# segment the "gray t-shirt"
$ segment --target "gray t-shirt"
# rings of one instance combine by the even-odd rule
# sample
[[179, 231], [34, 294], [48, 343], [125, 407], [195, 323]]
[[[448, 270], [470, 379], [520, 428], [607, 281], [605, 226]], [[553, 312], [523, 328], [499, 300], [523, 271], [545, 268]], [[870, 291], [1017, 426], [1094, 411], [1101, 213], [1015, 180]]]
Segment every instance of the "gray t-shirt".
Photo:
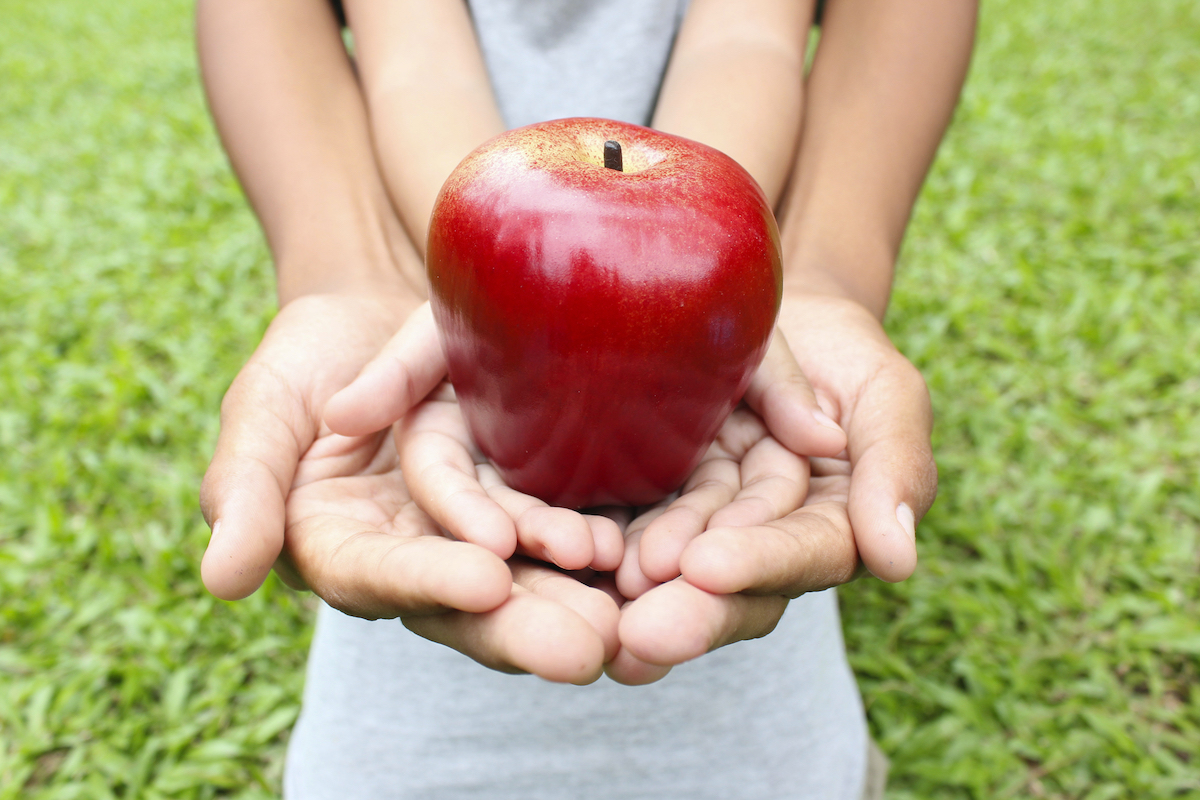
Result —
[[[491, 672], [456, 652], [411, 634], [399, 621], [364, 621], [322, 605], [309, 661], [302, 712], [289, 745], [284, 784], [288, 800], [386, 800], [390, 798], [433, 800], [639, 800], [729, 800], [857, 800], [863, 788], [867, 734], [860, 697], [846, 661], [835, 594], [833, 589], [795, 599], [774, 632], [762, 639], [732, 645], [674, 669], [663, 681], [644, 687], [624, 687], [605, 678], [587, 687], [556, 685], [531, 677]], [[470, 6], [503, 115], [511, 126], [566, 116], [600, 116], [647, 124], [686, 0], [471, 0]]]
[[596, 116], [648, 125], [676, 32], [686, 9], [686, 0], [469, 0], [470, 9], [501, 112], [510, 128], [563, 117]]

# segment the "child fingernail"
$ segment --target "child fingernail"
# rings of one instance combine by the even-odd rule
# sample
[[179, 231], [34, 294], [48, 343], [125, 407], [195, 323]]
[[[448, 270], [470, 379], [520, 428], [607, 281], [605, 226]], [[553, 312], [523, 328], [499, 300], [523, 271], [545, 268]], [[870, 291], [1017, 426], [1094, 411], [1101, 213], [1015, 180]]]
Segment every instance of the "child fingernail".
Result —
[[842, 432], [843, 430], [834, 420], [819, 409], [812, 410], [812, 415], [816, 422], [822, 426]]
[[900, 525], [911, 540], [915, 543], [915, 517], [911, 508], [905, 503], [900, 503], [896, 510], [896, 516]]

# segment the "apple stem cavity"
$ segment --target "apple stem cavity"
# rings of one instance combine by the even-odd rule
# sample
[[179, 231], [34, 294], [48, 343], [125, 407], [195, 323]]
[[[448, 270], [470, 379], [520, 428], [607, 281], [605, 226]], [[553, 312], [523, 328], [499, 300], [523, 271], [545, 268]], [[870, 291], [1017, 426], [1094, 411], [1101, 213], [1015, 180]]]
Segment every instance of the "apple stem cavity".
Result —
[[623, 172], [623, 161], [621, 145], [617, 141], [611, 140], [606, 140], [604, 147], [604, 164], [606, 168], [615, 170], [619, 172]]

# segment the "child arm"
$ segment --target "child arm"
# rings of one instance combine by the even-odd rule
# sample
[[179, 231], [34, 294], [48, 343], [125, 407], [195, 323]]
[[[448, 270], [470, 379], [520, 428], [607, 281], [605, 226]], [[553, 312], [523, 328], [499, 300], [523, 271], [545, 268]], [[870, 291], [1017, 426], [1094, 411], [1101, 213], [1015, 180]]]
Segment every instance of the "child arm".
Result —
[[656, 128], [702, 142], [725, 152], [743, 165], [760, 184], [773, 206], [778, 202], [792, 165], [800, 133], [805, 52], [814, 9], [812, 0], [693, 0], [680, 30], [663, 83], [653, 122]]
[[424, 252], [427, 227], [437, 193], [458, 162], [480, 144], [505, 129], [465, 3], [460, 0], [347, 0], [345, 5], [356, 48], [361, 78], [368, 105], [377, 156], [393, 203], [420, 254]]

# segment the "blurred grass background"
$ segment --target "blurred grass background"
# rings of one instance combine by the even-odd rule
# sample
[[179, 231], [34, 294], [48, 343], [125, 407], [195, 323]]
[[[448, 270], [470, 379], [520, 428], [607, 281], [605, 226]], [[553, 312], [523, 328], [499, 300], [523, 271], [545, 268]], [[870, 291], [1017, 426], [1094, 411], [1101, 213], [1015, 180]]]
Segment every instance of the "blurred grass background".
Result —
[[[841, 591], [847, 639], [874, 733], [893, 760], [889, 798], [1200, 798], [1200, 171], [1200, 5], [1191, 0], [1038, 3], [1016, 0], [983, 5], [978, 49], [965, 97], [914, 218], [888, 323], [898, 345], [924, 370], [934, 396], [942, 494], [920, 531], [923, 561], [915, 578], [895, 587], [864, 580]], [[196, 568], [208, 535], [194, 498], [215, 438], [219, 398], [270, 319], [274, 302], [266, 250], [211, 130], [195, 72], [189, 2], [6, 1], [0, 39], [0, 798], [253, 798], [277, 794], [287, 732], [298, 711], [312, 603], [274, 581], [248, 601], [226, 605], [205, 594]]]

